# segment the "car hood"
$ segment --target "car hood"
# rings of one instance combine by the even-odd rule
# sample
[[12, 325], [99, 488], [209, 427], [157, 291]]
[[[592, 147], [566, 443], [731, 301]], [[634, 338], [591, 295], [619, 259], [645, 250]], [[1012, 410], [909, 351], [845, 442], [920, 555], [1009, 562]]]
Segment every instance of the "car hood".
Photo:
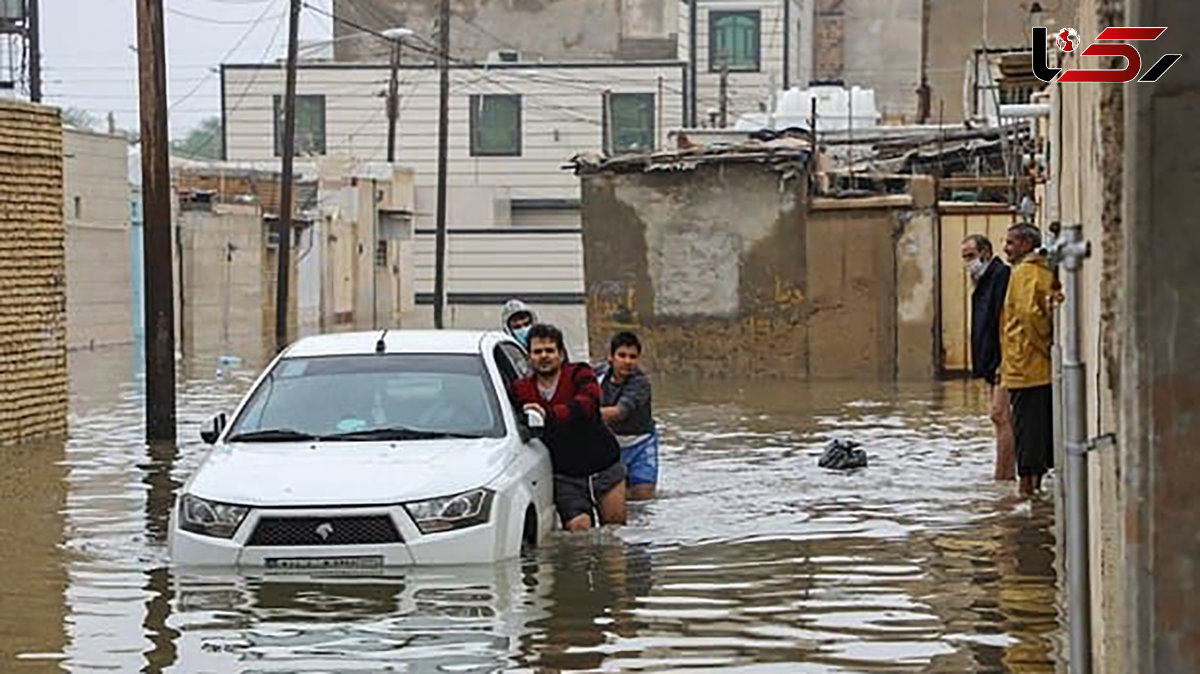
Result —
[[298, 506], [391, 504], [454, 494], [487, 485], [515, 457], [506, 438], [428, 440], [395, 442], [279, 443], [237, 443], [215, 449], [191, 481], [187, 492], [209, 500], [249, 506]]

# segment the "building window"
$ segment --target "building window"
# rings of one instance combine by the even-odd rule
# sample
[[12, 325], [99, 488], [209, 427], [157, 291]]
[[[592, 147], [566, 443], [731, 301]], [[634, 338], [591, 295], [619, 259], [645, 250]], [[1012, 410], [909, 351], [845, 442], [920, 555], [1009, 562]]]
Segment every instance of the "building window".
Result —
[[74, 220], [83, 220], [83, 204], [81, 196], [74, 196], [73, 202], [74, 210]]
[[760, 67], [760, 31], [761, 19], [759, 11], [709, 11], [709, 53], [710, 71], [717, 72], [725, 65], [730, 72], [743, 71], [758, 71]]
[[471, 95], [470, 100], [470, 156], [522, 156], [521, 115], [522, 100], [520, 95]]
[[[321, 95], [301, 95], [296, 97], [295, 152], [297, 156], [325, 155], [326, 151], [326, 122], [325, 97]], [[281, 156], [283, 144], [282, 139], [284, 127], [282, 97], [277, 94], [274, 98], [274, 156]]]
[[375, 252], [375, 258], [374, 262], [377, 267], [388, 267], [388, 241], [385, 239], [377, 240]]
[[652, 151], [655, 147], [655, 95], [647, 93], [613, 93], [606, 96], [604, 105], [603, 146], [608, 154], [617, 154], [623, 152], [643, 152]]

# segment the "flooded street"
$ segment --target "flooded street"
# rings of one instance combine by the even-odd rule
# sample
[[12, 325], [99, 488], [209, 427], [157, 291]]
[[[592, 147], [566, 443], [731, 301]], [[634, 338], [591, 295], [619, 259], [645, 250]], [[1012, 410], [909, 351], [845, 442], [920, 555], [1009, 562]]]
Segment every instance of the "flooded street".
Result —
[[[655, 407], [663, 433], [661, 498], [633, 506], [628, 527], [555, 539], [534, 557], [493, 566], [402, 571], [385, 577], [310, 578], [282, 575], [176, 573], [169, 568], [164, 539], [175, 488], [194, 470], [206, 449], [197, 436], [202, 421], [233, 407], [257, 371], [254, 363], [217, 375], [216, 359], [195, 361], [180, 373], [180, 447], [146, 447], [141, 437], [142, 401], [132, 352], [73, 353], [70, 440], [9, 450], [0, 496], [7, 517], [0, 521], [0, 560], [8, 578], [0, 589], [0, 670], [7, 672], [402, 672], [583, 671], [894, 672], [1053, 672], [1060, 626], [1055, 601], [1053, 503], [1012, 500], [1010, 486], [993, 485], [990, 428], [980, 392], [962, 383], [906, 385], [656, 381]], [[817, 468], [821, 446], [833, 436], [860, 440], [870, 456], [871, 466], [852, 475]]]

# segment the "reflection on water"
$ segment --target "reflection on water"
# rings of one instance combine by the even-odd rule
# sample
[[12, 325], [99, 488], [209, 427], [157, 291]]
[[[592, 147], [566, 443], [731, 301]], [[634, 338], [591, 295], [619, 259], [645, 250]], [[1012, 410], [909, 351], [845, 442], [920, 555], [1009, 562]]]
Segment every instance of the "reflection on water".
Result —
[[[628, 527], [557, 538], [533, 557], [492, 566], [397, 571], [381, 577], [173, 572], [163, 550], [173, 492], [194, 469], [205, 450], [195, 439], [204, 419], [230, 409], [254, 377], [256, 363], [220, 367], [215, 358], [190, 361], [179, 394], [181, 444], [147, 446], [141, 440], [142, 403], [136, 358], [131, 353], [74, 354], [70, 440], [4, 451], [0, 559], [7, 578], [0, 590], [0, 671], [288, 672], [686, 671], [793, 672], [1052, 672], [1058, 626], [1053, 565], [1052, 504], [1019, 502], [990, 482], [991, 450], [982, 399], [964, 384], [916, 387], [736, 382], [657, 382], [656, 405], [663, 432], [661, 499], [634, 507]], [[869, 452], [871, 467], [853, 474], [834, 474], [815, 467], [822, 443], [834, 436], [858, 439]]]

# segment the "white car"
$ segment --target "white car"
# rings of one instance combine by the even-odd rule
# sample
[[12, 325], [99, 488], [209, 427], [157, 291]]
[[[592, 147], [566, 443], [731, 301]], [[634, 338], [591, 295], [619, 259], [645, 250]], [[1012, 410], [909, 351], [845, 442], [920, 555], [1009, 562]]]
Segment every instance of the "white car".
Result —
[[514, 339], [497, 332], [404, 330], [326, 335], [302, 339], [284, 350], [262, 374], [227, 423], [222, 413], [202, 435], [214, 448], [179, 493], [172, 515], [169, 546], [172, 560], [177, 565], [242, 566], [296, 571], [371, 568], [403, 565], [480, 563], [513, 557], [545, 540], [556, 525], [550, 457], [532, 425], [512, 407], [506, 393], [508, 381], [529, 371], [525, 353]]

